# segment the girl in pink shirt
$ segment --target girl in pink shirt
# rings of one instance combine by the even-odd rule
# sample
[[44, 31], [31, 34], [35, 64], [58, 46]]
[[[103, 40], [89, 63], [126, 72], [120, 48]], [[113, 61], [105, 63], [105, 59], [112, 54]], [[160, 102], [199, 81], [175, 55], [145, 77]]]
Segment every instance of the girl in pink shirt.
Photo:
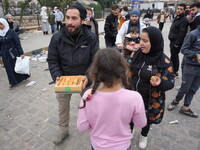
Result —
[[[146, 125], [146, 117], [144, 108], [144, 104], [141, 96], [138, 92], [125, 89], [123, 88], [127, 86], [128, 80], [128, 67], [126, 62], [121, 54], [117, 51], [112, 48], [107, 48], [98, 51], [95, 55], [94, 61], [91, 67], [90, 74], [91, 78], [94, 83], [93, 87], [85, 92], [79, 107], [79, 111], [77, 123], [77, 126], [80, 131], [85, 131], [89, 130], [90, 137], [93, 150], [129, 150], [131, 146], [131, 140], [133, 137], [130, 127], [130, 123], [133, 122], [135, 127], [142, 128]], [[98, 89], [100, 83], [103, 83], [103, 87]]]

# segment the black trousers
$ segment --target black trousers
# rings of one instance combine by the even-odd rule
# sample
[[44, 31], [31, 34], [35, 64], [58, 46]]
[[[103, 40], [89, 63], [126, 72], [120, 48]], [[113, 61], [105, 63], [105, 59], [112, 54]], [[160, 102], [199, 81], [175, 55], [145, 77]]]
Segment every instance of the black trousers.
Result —
[[142, 127], [141, 135], [147, 137], [148, 134], [150, 129], [150, 124], [146, 123], [148, 124], [143, 128]]
[[[150, 129], [150, 124], [149, 125], [148, 122], [146, 126], [142, 128], [141, 135], [147, 137], [148, 134]], [[132, 132], [134, 127], [134, 123], [132, 121], [130, 124], [131, 132]]]
[[172, 62], [174, 71], [174, 75], [177, 71], [178, 73], [179, 67], [179, 55], [181, 47], [182, 46], [176, 47], [174, 46], [175, 42], [174, 41], [170, 41], [170, 48], [171, 58], [170, 58]]
[[62, 24], [62, 22], [61, 21], [57, 21], [57, 31], [59, 31]]
[[162, 31], [162, 30], [164, 26], [164, 22], [161, 23], [160, 21], [159, 26], [160, 31]]

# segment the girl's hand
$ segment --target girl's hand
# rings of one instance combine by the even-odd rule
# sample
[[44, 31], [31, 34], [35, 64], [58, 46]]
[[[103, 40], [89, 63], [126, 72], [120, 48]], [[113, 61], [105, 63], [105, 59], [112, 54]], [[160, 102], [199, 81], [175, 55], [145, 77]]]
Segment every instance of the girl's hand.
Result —
[[161, 79], [160, 78], [156, 76], [152, 76], [150, 80], [150, 82], [152, 86], [156, 86], [160, 85], [161, 81]]

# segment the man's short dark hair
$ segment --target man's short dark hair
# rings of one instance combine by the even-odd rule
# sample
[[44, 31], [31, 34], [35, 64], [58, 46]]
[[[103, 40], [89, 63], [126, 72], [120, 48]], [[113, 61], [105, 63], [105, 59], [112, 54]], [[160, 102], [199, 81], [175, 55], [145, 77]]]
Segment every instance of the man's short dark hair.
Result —
[[177, 5], [184, 8], [185, 11], [186, 8], [186, 4], [185, 3], [181, 3]]
[[128, 11], [128, 7], [127, 6], [123, 6], [123, 10], [126, 11]]
[[119, 8], [119, 6], [115, 4], [114, 4], [111, 6], [111, 10], [115, 10]]
[[192, 4], [191, 4], [190, 8], [191, 8], [195, 7], [200, 8], [200, 2], [196, 2]]

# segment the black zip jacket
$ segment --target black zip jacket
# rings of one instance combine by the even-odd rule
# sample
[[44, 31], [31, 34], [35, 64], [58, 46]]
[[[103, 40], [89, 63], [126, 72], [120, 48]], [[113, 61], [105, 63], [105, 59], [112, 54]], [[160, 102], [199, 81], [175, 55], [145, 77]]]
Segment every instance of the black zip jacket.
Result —
[[57, 76], [58, 77], [65, 75], [85, 75], [89, 67], [92, 62], [92, 59], [94, 55], [99, 48], [99, 45], [98, 40], [96, 35], [89, 30], [87, 26], [83, 25], [82, 24], [81, 30], [79, 34], [76, 39], [77, 40], [74, 40], [63, 30], [54, 34], [51, 39], [49, 46], [48, 53], [48, 57], [47, 59], [51, 75], [54, 81], [55, 81]]
[[118, 16], [116, 16], [112, 13], [106, 17], [106, 20], [104, 28], [105, 34], [105, 39], [112, 42], [115, 42], [118, 31], [117, 26], [118, 28]]
[[188, 21], [184, 14], [181, 14], [181, 15], [175, 18], [170, 28], [169, 34], [168, 37], [169, 40], [175, 42], [176, 45], [181, 46], [183, 42], [187, 32], [189, 22]]

